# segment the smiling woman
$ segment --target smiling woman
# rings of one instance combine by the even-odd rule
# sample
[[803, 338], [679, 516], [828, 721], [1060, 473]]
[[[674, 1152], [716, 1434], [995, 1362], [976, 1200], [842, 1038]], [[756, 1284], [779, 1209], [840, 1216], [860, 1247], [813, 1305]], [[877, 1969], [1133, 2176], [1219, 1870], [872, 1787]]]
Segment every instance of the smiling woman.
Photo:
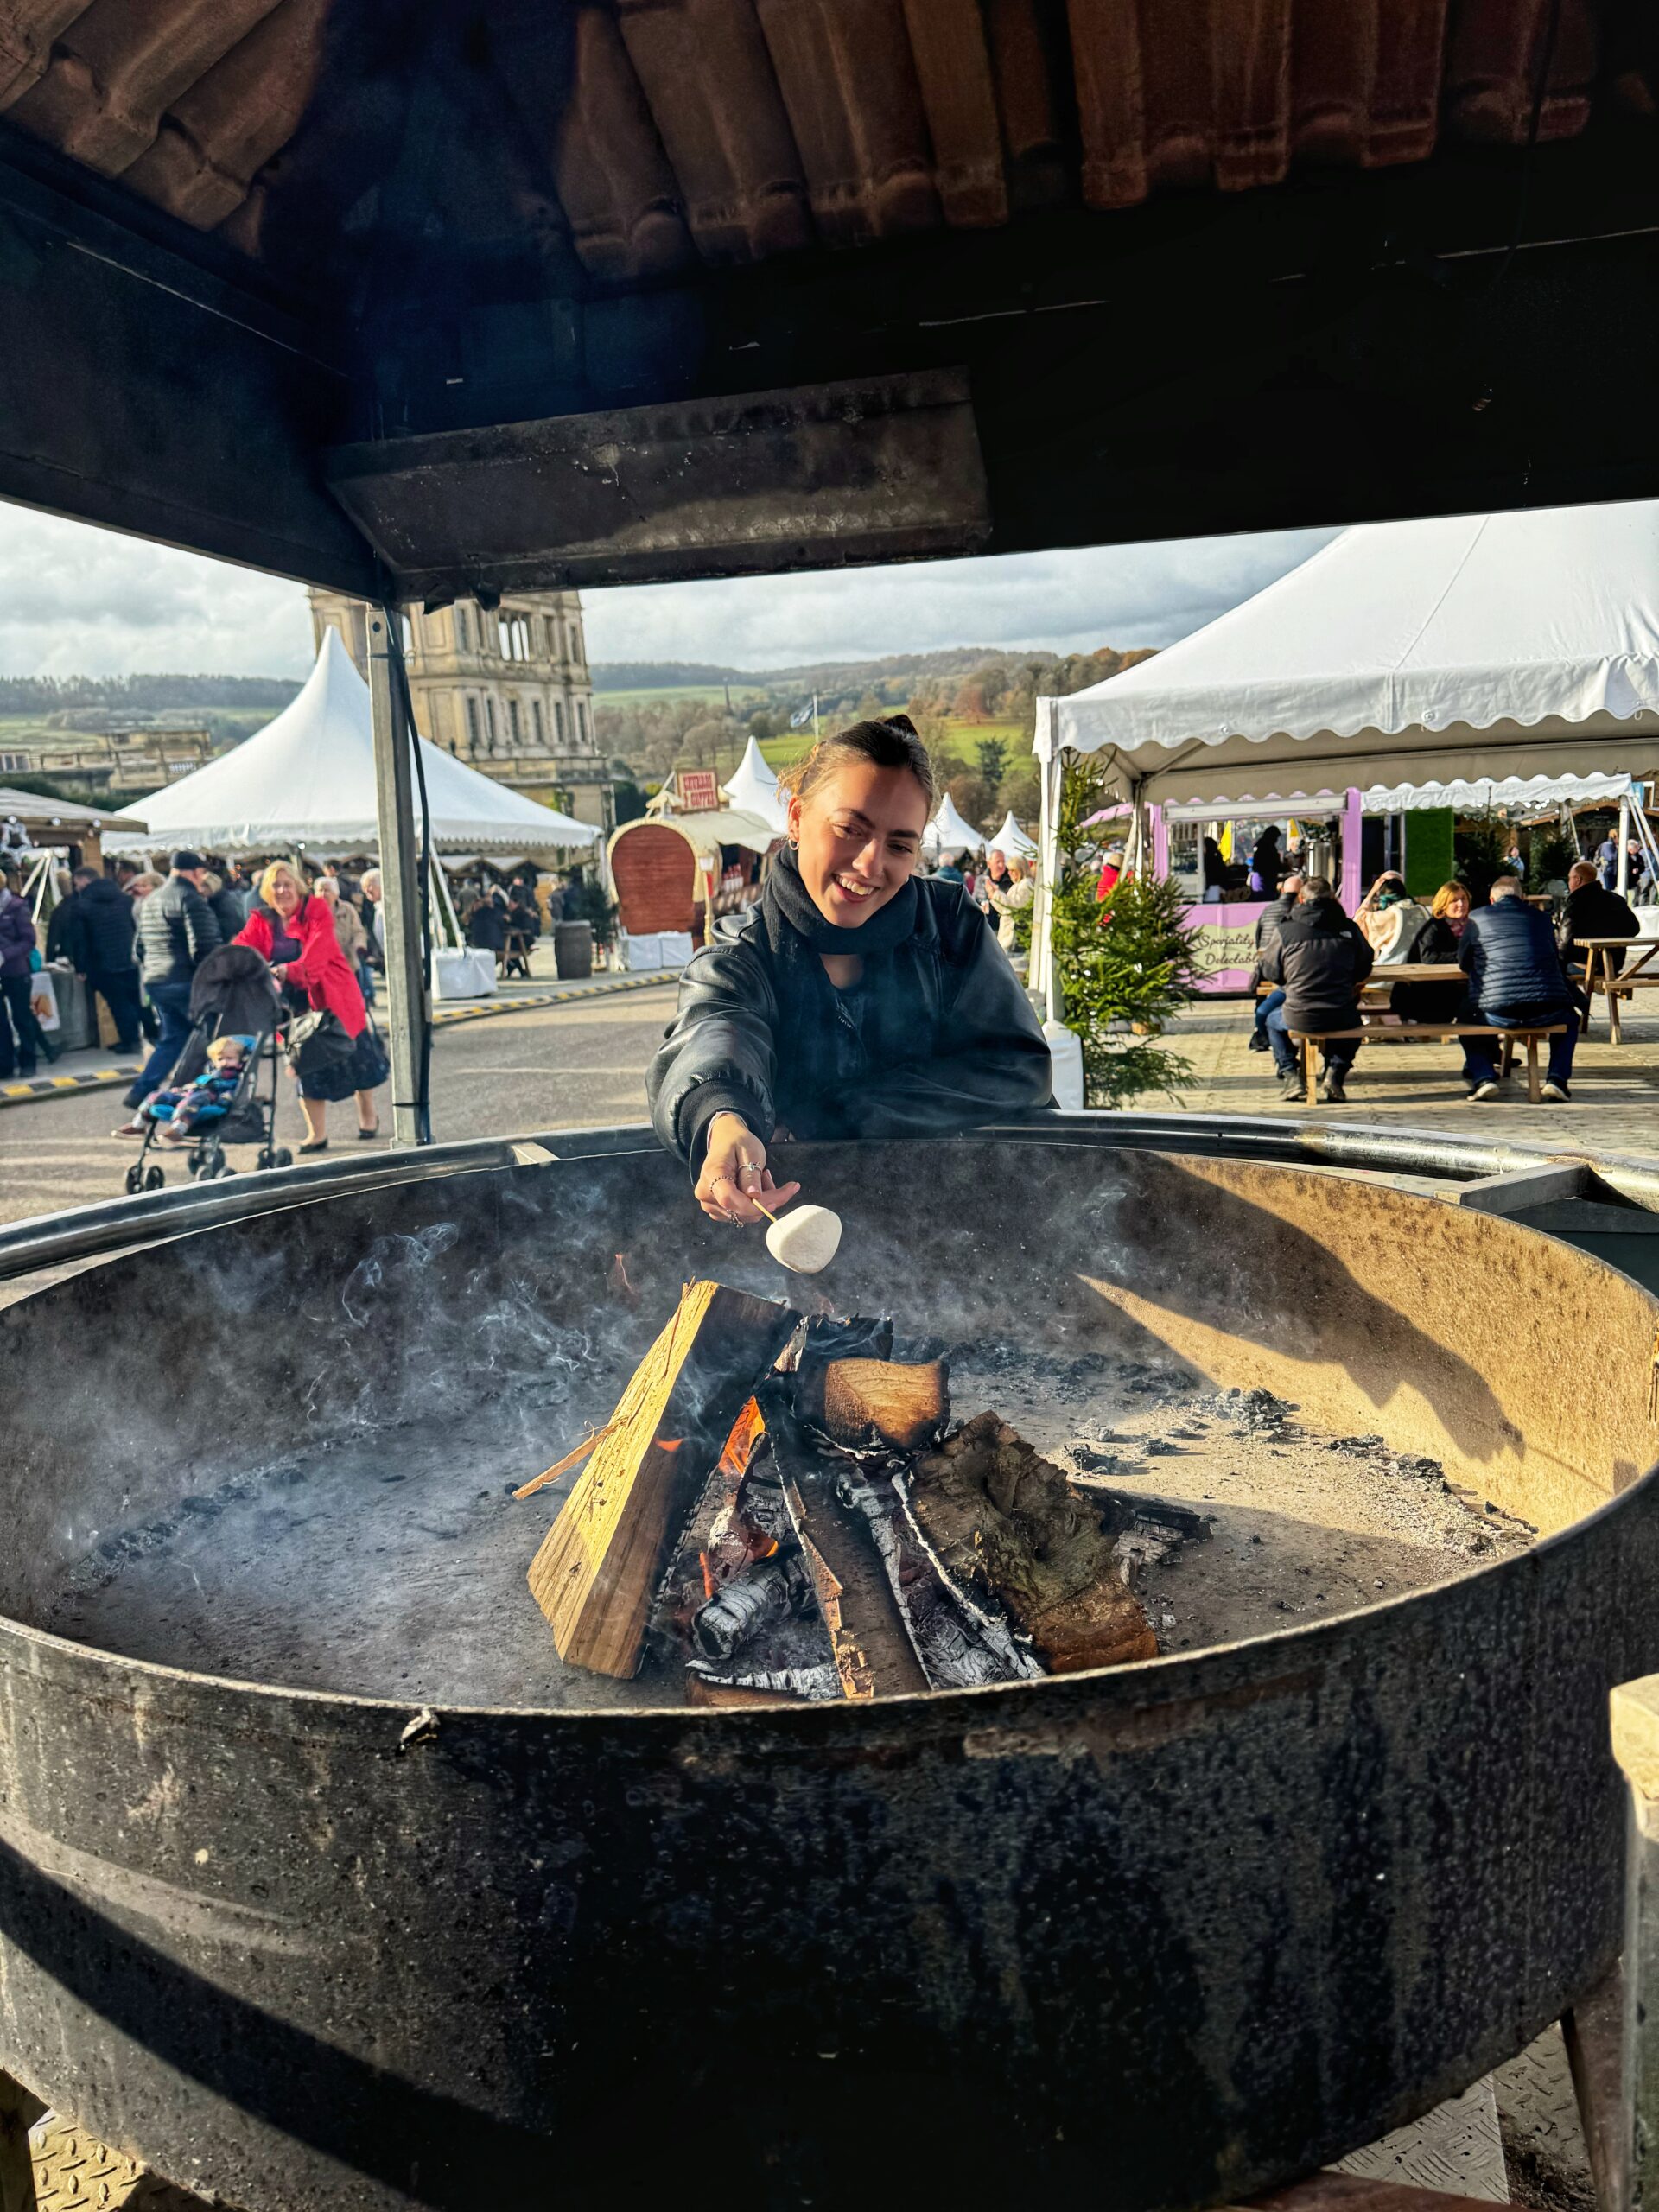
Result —
[[798, 1181], [777, 1182], [766, 1148], [782, 1135], [804, 1140], [931, 1135], [984, 1124], [1048, 1104], [1051, 1094], [1049, 1049], [1013, 969], [961, 885], [914, 875], [935, 787], [930, 760], [907, 717], [863, 722], [820, 741], [789, 778], [788, 844], [772, 867], [760, 906], [723, 919], [683, 975], [677, 1013], [646, 1079], [654, 1123], [664, 1141], [689, 1162], [702, 1208], [713, 1218], [752, 1223], [798, 1193]]

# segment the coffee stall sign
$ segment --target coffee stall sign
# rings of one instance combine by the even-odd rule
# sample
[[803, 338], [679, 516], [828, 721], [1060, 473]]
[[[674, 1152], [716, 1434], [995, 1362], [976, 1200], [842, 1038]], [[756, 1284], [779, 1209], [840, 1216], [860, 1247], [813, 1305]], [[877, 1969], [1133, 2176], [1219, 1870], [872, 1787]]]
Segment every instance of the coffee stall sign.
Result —
[[690, 811], [716, 811], [721, 805], [716, 772], [706, 770], [683, 771], [678, 774], [678, 794], [683, 805]]

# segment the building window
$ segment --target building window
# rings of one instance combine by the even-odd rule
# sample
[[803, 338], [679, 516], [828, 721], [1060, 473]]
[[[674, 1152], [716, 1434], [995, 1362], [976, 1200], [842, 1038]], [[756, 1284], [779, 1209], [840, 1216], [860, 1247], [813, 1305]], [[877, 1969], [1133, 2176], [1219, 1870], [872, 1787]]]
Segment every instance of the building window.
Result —
[[542, 702], [538, 699], [532, 699], [531, 703], [534, 744], [537, 752], [545, 751], [545, 732]]
[[493, 695], [486, 695], [484, 701], [485, 728], [490, 747], [493, 751], [496, 741], [497, 731], [494, 699]]
[[522, 744], [522, 732], [519, 701], [517, 696], [512, 696], [507, 702], [508, 724], [511, 739], [515, 749]]
[[467, 695], [465, 703], [467, 728], [469, 748], [474, 754], [479, 748], [480, 733], [477, 700], [473, 696]]
[[563, 708], [562, 703], [555, 701], [552, 707], [556, 749], [563, 750], [565, 744], [565, 728]]
[[469, 649], [469, 639], [466, 609], [458, 603], [454, 607], [453, 616], [455, 639], [457, 648], [463, 652]]
[[583, 748], [588, 747], [591, 741], [586, 703], [579, 701], [575, 703], [575, 712], [579, 741]]

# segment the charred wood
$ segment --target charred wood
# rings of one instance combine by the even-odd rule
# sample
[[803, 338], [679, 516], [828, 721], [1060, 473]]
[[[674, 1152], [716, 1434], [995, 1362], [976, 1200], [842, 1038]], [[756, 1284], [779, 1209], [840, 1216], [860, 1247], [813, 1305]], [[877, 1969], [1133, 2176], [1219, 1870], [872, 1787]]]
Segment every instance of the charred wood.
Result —
[[910, 1495], [917, 1521], [954, 1581], [999, 1601], [1016, 1630], [1028, 1640], [1050, 1671], [1065, 1672], [1156, 1656], [1156, 1637], [1139, 1603], [1122, 1578], [1114, 1547], [1121, 1510], [1103, 1516], [1098, 1508], [993, 1413], [980, 1414], [915, 1462]]
[[788, 1339], [798, 1318], [790, 1308], [705, 1281], [688, 1287], [674, 1315], [632, 1376], [599, 1445], [540, 1548], [529, 1573], [531, 1592], [552, 1627], [556, 1648], [564, 1660], [622, 1678], [638, 1670], [651, 1604], [672, 1548], [741, 1410]]

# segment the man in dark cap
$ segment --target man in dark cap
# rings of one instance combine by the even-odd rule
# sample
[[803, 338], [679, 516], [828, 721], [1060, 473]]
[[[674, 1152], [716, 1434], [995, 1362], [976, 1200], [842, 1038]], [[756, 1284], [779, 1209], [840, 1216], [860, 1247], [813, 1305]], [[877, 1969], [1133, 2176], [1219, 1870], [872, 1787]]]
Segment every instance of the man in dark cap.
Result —
[[138, 913], [138, 945], [146, 992], [161, 1020], [161, 1035], [145, 1066], [125, 1096], [130, 1118], [113, 1133], [118, 1135], [143, 1135], [145, 1126], [137, 1109], [166, 1077], [188, 1035], [191, 984], [197, 966], [222, 940], [219, 925], [205, 894], [206, 862], [193, 850], [182, 849], [173, 854], [168, 880], [143, 901]]

